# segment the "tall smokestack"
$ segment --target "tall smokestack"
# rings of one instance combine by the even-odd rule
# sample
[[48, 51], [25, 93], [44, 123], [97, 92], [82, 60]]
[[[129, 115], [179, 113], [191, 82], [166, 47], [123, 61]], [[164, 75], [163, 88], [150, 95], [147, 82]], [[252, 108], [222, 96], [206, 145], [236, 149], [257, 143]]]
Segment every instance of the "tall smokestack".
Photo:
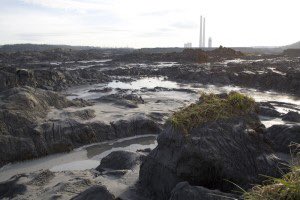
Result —
[[205, 47], [206, 44], [205, 39], [205, 19], [204, 17], [203, 28], [203, 45], [201, 46]]
[[202, 46], [203, 42], [202, 38], [203, 40], [202, 36], [203, 38], [202, 33], [202, 16], [200, 16], [200, 32], [199, 45], [200, 49]]

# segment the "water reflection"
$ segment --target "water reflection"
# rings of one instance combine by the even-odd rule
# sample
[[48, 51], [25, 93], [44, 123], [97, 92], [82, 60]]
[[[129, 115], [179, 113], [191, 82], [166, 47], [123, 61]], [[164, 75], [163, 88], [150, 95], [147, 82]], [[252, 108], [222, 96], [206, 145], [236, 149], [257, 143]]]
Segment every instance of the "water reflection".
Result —
[[153, 147], [151, 148], [155, 147], [156, 141], [156, 136], [146, 136], [148, 137], [133, 138], [135, 139], [120, 141], [118, 142], [101, 144], [90, 146], [86, 148], [87, 152], [87, 157], [90, 159], [95, 159], [95, 157], [100, 155], [101, 154], [106, 151], [108, 151], [110, 152], [116, 149], [124, 149], [135, 152], [134, 151], [138, 150], [136, 147], [140, 146], [144, 148], [146, 146], [150, 148]]

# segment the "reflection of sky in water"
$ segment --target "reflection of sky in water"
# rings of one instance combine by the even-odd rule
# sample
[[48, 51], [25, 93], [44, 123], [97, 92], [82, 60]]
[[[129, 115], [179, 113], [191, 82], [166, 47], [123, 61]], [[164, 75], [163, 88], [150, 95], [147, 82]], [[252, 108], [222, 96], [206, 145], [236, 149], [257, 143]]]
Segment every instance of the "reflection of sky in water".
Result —
[[141, 79], [128, 83], [121, 82], [115, 81], [110, 82], [107, 86], [107, 87], [125, 89], [131, 89], [136, 90], [134, 89], [149, 88], [161, 87], [168, 88], [177, 88], [179, 87], [177, 83], [176, 82], [163, 80], [163, 78], [161, 77], [159, 78], [145, 78]]
[[186, 88], [191, 89], [191, 88], [200, 92], [219, 93], [234, 91], [237, 91], [248, 95], [252, 97], [257, 101], [276, 101], [290, 103], [300, 105], [300, 98], [293, 96], [270, 91], [264, 91], [262, 92], [255, 89], [236, 87], [238, 86], [223, 86], [209, 85], [195, 84], [191, 85], [187, 84], [178, 84], [177, 82], [164, 80], [163, 76], [158, 78], [143, 78], [132, 82], [128, 82], [113, 81], [107, 84], [100, 84], [90, 85], [82, 87], [76, 87], [72, 88], [67, 92], [78, 96], [70, 96], [71, 99], [76, 98], [81, 98], [90, 99], [101, 96], [109, 94], [110, 93], [89, 92], [87, 91], [94, 89], [100, 89], [105, 87], [109, 87], [114, 89], [119, 88], [121, 89], [138, 90], [142, 88], [149, 88], [149, 89], [157, 87], [162, 87], [170, 89]]
[[116, 141], [111, 141], [88, 145], [74, 150], [68, 153], [64, 153], [51, 155], [37, 159], [11, 164], [5, 166], [0, 169], [0, 182], [9, 179], [11, 176], [22, 173], [27, 173], [44, 169], [49, 169], [53, 171], [83, 170], [87, 169], [91, 169], [96, 167], [100, 164], [100, 160], [111, 152], [113, 151], [122, 150], [130, 151], [134, 152], [139, 149], [144, 149], [149, 148], [153, 149], [157, 144], [155, 135], [140, 135], [142, 136], [137, 136], [115, 140]]
[[78, 170], [92, 169], [93, 168], [97, 167], [100, 163], [101, 159], [106, 156], [112, 152], [122, 150], [128, 151], [135, 152], [139, 149], [144, 149], [149, 148], [153, 149], [157, 145], [156, 140], [156, 136], [147, 136], [143, 137], [139, 137], [128, 140], [122, 140], [115, 142], [108, 142], [85, 147], [84, 149], [86, 150], [87, 154], [87, 160], [81, 160], [63, 164], [55, 166], [50, 169], [52, 171]]
[[104, 144], [90, 146], [86, 148], [87, 152], [87, 157], [92, 159], [96, 159], [94, 157], [98, 155], [103, 153], [105, 151], [112, 151], [112, 149], [119, 148], [126, 148], [131, 151], [134, 151], [139, 150], [130, 145], [137, 144], [143, 146], [155, 145], [155, 141], [156, 137], [154, 136], [150, 136], [146, 137], [142, 137], [136, 138], [130, 140], [126, 140], [118, 142], [110, 143], [109, 142]]

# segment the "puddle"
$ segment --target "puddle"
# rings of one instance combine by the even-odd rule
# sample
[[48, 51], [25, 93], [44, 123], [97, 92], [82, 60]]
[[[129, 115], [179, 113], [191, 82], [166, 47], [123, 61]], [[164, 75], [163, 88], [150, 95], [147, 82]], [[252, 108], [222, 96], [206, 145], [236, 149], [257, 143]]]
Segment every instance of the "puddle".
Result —
[[93, 63], [103, 63], [108, 62], [113, 60], [111, 59], [102, 59], [100, 60], [86, 60], [78, 61], [78, 63], [84, 63], [82, 64]]
[[128, 83], [121, 82], [117, 81], [113, 81], [108, 84], [107, 87], [124, 89], [128, 89], [137, 90], [143, 88], [149, 88], [149, 89], [157, 87], [162, 87], [171, 89], [174, 88], [179, 88], [178, 84], [177, 83], [173, 81], [170, 81], [164, 80], [163, 76], [158, 78], [145, 78], [141, 79]]
[[0, 182], [4, 181], [10, 178], [11, 176], [22, 173], [28, 173], [36, 171], [43, 169], [49, 169], [56, 172], [58, 171], [81, 170], [91, 169], [96, 167], [100, 164], [100, 160], [111, 152], [121, 150], [136, 152], [137, 149], [155, 148], [157, 144], [155, 135], [140, 135], [142, 136], [137, 136], [111, 141], [88, 145], [74, 150], [69, 153], [64, 153], [52, 155], [37, 159], [28, 161], [10, 164], [5, 166], [0, 169]]

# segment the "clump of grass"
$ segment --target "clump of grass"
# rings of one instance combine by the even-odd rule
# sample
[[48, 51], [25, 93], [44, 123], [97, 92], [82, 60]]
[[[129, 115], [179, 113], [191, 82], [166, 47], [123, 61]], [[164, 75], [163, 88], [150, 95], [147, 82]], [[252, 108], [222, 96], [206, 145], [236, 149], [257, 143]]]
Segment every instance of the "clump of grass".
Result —
[[177, 128], [181, 129], [184, 133], [188, 133], [191, 129], [200, 125], [207, 122], [230, 118], [236, 116], [240, 116], [245, 115], [256, 110], [256, 106], [255, 102], [252, 98], [242, 94], [235, 92], [230, 92], [226, 98], [221, 98], [220, 96], [213, 94], [207, 94], [203, 93], [200, 98], [199, 102], [182, 109], [179, 111], [174, 113], [170, 120], [173, 125]]
[[282, 178], [278, 178], [268, 177], [268, 178], [267, 182], [266, 180], [263, 185], [257, 185], [252, 188], [249, 192], [244, 191], [244, 195], [243, 196], [245, 200], [299, 200], [300, 198], [300, 160], [299, 151], [296, 155], [296, 159], [294, 159], [290, 167], [290, 172], [282, 176]]

